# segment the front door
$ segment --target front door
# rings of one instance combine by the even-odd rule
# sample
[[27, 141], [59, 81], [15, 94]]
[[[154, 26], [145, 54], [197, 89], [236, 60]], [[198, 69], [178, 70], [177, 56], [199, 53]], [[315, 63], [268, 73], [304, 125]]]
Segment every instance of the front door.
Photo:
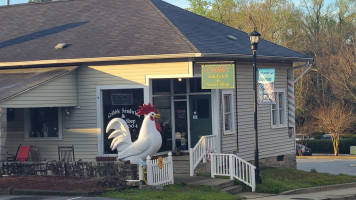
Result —
[[191, 147], [194, 147], [201, 137], [207, 135], [212, 135], [212, 121], [211, 100], [211, 95], [191, 95], [189, 96], [190, 118], [190, 129]]

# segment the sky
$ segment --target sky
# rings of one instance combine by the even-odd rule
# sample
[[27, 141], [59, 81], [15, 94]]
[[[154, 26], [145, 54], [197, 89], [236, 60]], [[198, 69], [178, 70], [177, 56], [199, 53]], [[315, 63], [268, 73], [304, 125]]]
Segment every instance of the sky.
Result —
[[[182, 8], [186, 8], [189, 7], [189, 3], [188, 0], [163, 0], [165, 1], [172, 4]], [[10, 4], [13, 4], [26, 3], [29, 1], [27, 0], [10, 0]], [[6, 0], [0, 0], [0, 6], [6, 4]], [[297, 4], [302, 1], [300, 0], [295, 0], [293, 1], [297, 3], [295, 4]], [[326, 4], [332, 1], [333, 0], [325, 0], [325, 4]], [[210, 1], [212, 0], [208, 0]]]

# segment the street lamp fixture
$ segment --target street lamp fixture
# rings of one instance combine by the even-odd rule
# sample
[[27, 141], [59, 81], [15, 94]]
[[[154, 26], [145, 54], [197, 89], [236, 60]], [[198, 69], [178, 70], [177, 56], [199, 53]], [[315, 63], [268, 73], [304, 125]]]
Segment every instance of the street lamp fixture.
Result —
[[251, 47], [253, 54], [253, 73], [254, 95], [254, 122], [255, 142], [255, 168], [256, 166], [255, 173], [255, 179], [257, 184], [261, 184], [262, 182], [260, 174], [259, 159], [258, 140], [258, 134], [257, 115], [257, 77], [256, 58], [256, 51], [258, 47], [259, 39], [262, 35], [256, 31], [256, 29], [251, 33], [249, 35], [250, 37]]

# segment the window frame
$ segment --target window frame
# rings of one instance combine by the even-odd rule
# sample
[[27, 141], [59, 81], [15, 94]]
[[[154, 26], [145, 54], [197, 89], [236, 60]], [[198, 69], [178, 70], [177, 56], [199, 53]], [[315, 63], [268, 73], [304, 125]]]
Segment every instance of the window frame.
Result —
[[[274, 104], [276, 106], [275, 110], [277, 115], [276, 120], [276, 124], [273, 124], [273, 116], [274, 118], [273, 112], [273, 103], [271, 106], [270, 111], [271, 109], [271, 127], [274, 128], [283, 128], [287, 127], [287, 103], [286, 90], [284, 89], [275, 89], [274, 94], [275, 92], [275, 98], [276, 104]], [[280, 115], [280, 107], [284, 110], [283, 115], [283, 123], [280, 123], [281, 116]], [[282, 108], [280, 104], [279, 97], [280, 94], [283, 94], [283, 103]]]
[[[235, 133], [235, 120], [234, 103], [234, 98], [233, 91], [231, 90], [223, 90], [222, 93], [222, 98], [223, 104], [222, 102], [223, 116], [223, 124], [222, 124], [224, 131], [224, 135], [230, 135]], [[229, 130], [225, 130], [225, 95], [229, 95], [230, 97], [230, 107], [231, 125], [231, 129]]]
[[57, 107], [58, 111], [58, 137], [29, 137], [30, 125], [31, 122], [30, 117], [30, 109], [32, 108], [25, 108], [24, 111], [24, 118], [25, 116], [24, 123], [24, 140], [27, 141], [51, 141], [53, 140], [58, 141], [62, 140], [62, 133], [63, 135], [62, 126], [62, 111], [61, 107]]

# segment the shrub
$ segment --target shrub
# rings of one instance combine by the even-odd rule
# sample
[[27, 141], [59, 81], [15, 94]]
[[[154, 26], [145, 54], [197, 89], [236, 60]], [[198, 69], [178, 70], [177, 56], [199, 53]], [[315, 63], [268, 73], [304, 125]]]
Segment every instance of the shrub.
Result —
[[[313, 153], [328, 153], [332, 154], [334, 153], [333, 150], [332, 140], [318, 139], [314, 139], [316, 140], [309, 140], [307, 147], [311, 148], [311, 149]], [[339, 140], [339, 150], [341, 154], [349, 154], [350, 152], [350, 146], [356, 146], [356, 138], [344, 138]]]

